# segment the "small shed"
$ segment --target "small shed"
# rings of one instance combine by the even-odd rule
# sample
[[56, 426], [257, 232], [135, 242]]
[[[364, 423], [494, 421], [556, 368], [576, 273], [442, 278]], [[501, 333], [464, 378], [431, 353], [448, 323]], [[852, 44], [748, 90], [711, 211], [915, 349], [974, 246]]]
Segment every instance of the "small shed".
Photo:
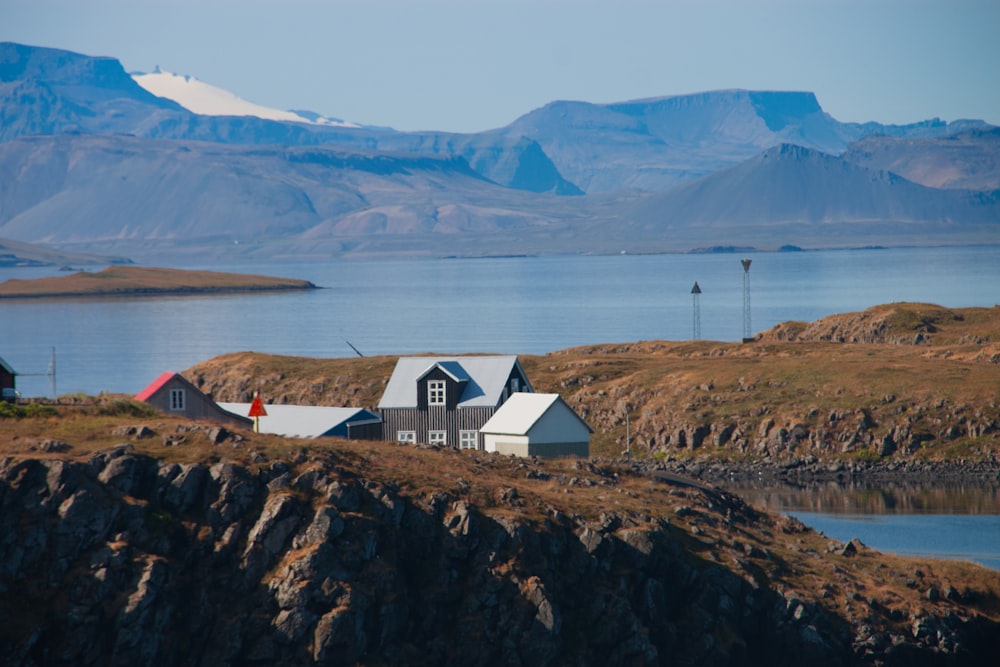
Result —
[[[360, 408], [266, 404], [264, 407], [268, 415], [259, 417], [259, 432], [299, 438], [338, 437], [353, 439], [373, 439], [365, 436], [374, 429], [374, 433], [380, 433], [381, 418], [373, 412]], [[228, 412], [240, 415], [248, 415], [251, 403], [219, 402], [219, 407]]]
[[17, 374], [11, 366], [0, 356], [0, 400], [12, 402], [17, 398], [15, 378]]
[[241, 427], [247, 427], [253, 424], [249, 418], [229, 412], [221, 408], [207, 395], [178, 373], [167, 370], [138, 394], [134, 400], [147, 403], [165, 412], [192, 419], [206, 419]]
[[541, 456], [545, 457], [572, 456], [589, 457], [589, 437], [593, 431], [584, 421], [558, 394], [518, 393], [512, 395], [480, 429], [486, 451], [523, 456]]

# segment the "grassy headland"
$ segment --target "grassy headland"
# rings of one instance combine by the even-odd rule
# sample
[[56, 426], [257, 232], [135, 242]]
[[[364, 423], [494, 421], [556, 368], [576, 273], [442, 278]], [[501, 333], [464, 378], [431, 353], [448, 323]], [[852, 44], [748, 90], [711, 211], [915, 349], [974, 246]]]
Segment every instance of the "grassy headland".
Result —
[[[625, 413], [629, 413], [634, 456], [785, 461], [813, 457], [820, 460], [979, 459], [1000, 457], [1000, 307], [950, 309], [928, 304], [898, 303], [830, 317], [811, 323], [784, 323], [758, 335], [753, 343], [651, 341], [578, 347], [542, 355], [524, 355], [520, 358], [536, 391], [560, 393], [593, 428], [592, 455], [618, 458], [625, 446]], [[395, 357], [312, 359], [242, 352], [218, 357], [191, 368], [183, 374], [219, 400], [248, 401], [257, 388], [270, 402], [375, 407], [395, 364]]]

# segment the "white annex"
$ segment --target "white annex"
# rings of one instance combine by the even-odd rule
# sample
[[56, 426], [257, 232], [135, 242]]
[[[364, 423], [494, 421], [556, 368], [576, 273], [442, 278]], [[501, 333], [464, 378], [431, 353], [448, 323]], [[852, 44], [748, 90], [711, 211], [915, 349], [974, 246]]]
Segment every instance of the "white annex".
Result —
[[486, 451], [523, 456], [589, 456], [589, 440], [592, 430], [558, 394], [518, 393], [512, 395], [480, 429]]
[[[359, 408], [266, 404], [265, 408], [267, 415], [259, 418], [259, 431], [263, 433], [302, 438], [314, 438], [328, 436], [347, 436], [346, 422], [358, 423], [378, 417], [365, 410]], [[218, 402], [219, 407], [229, 412], [243, 416], [248, 416], [251, 403]]]

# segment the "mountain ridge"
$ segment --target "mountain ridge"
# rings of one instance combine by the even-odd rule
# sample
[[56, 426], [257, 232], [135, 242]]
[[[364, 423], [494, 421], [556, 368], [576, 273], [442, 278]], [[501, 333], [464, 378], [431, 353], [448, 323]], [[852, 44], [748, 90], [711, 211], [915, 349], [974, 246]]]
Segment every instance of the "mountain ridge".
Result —
[[[1000, 242], [996, 191], [927, 187], [940, 183], [987, 188], [997, 182], [997, 147], [990, 127], [979, 121], [926, 121], [907, 126], [840, 123], [824, 112], [813, 93], [734, 90], [670, 96], [601, 105], [557, 101], [522, 116], [507, 127], [470, 135], [435, 132], [400, 133], [382, 128], [320, 126], [247, 117], [203, 116], [151, 95], [127, 75], [116, 60], [0, 43], [0, 167], [17, 176], [0, 185], [0, 235], [22, 242], [57, 244], [88, 252], [136, 253], [155, 259], [158, 253], [218, 253], [266, 256], [378, 254], [468, 255], [579, 252], [678, 252], [721, 245], [826, 247]], [[882, 131], [904, 155], [887, 165], [924, 162], [933, 166], [906, 172], [923, 181], [922, 187], [890, 178], [885, 163], [865, 162], [865, 150], [850, 151], [851, 142]], [[941, 137], [958, 128], [967, 131], [965, 141], [980, 158], [968, 160]], [[766, 159], [776, 147], [794, 145], [818, 153], [796, 152], [781, 158], [790, 168], [777, 172]], [[71, 167], [82, 160], [90, 165], [88, 173]], [[804, 211], [792, 216], [791, 201]], [[910, 203], [896, 191], [911, 193]]]

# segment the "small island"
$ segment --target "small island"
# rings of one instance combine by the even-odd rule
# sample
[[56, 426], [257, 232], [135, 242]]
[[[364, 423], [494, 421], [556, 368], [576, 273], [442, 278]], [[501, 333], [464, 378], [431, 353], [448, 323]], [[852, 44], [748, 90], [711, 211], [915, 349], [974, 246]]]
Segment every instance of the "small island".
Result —
[[111, 266], [97, 272], [78, 272], [64, 276], [23, 280], [10, 279], [0, 284], [0, 299], [25, 298], [139, 296], [182, 295], [194, 295], [245, 292], [317, 289], [316, 285], [306, 280], [210, 271], [128, 266]]

